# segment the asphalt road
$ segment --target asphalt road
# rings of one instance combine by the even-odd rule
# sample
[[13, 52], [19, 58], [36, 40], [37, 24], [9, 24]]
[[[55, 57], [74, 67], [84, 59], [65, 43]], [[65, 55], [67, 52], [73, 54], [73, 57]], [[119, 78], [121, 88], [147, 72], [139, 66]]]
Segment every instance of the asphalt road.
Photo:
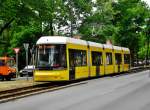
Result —
[[86, 83], [81, 85], [71, 87], [51, 92], [45, 93], [38, 95], [28, 97], [21, 99], [16, 100], [9, 102], [0, 104], [0, 110], [150, 110], [150, 78], [149, 71], [139, 73], [115, 77], [108, 77], [97, 79], [86, 81]]

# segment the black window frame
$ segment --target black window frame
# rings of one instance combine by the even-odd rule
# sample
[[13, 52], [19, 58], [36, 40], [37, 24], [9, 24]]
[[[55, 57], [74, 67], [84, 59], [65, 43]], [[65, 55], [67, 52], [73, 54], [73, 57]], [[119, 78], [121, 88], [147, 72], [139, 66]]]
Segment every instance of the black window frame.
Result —
[[124, 64], [130, 64], [130, 59], [131, 61], [130, 57], [130, 54], [124, 54]]
[[122, 63], [122, 54], [120, 53], [115, 53], [115, 64], [119, 64], [118, 65]]
[[[103, 65], [103, 56], [102, 52], [95, 51], [91, 51], [92, 65], [93, 66], [99, 66]], [[98, 61], [98, 59], [99, 59], [99, 60]]]
[[71, 49], [69, 49], [69, 66], [72, 67], [72, 66], [77, 67], [87, 66], [87, 51], [85, 50]]
[[[106, 52], [106, 64], [109, 65], [113, 65], [112, 52]], [[108, 61], [109, 61], [109, 62], [108, 63]]]

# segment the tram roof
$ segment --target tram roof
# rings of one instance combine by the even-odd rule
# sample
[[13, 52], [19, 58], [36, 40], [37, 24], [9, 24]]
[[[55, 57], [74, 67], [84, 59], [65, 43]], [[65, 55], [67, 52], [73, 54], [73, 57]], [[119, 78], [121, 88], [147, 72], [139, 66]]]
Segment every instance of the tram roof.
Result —
[[64, 44], [71, 43], [83, 45], [87, 45], [87, 41], [86, 41], [79, 39], [72, 38], [68, 37], [58, 36], [43, 36], [45, 37], [41, 37], [37, 42], [37, 44]]
[[104, 48], [111, 49], [113, 49], [113, 45], [103, 44], [104, 46]]
[[126, 51], [130, 51], [128, 48], [116, 46], [104, 44], [97, 43], [89, 41], [87, 41], [79, 39], [72, 38], [68, 37], [58, 36], [45, 36], [41, 37], [37, 42], [37, 45], [42, 44], [65, 44], [70, 43], [82, 45], [87, 45], [97, 47], [110, 49], [121, 50]]
[[88, 42], [89, 46], [98, 47], [103, 48], [103, 44], [93, 42], [89, 41]]
[[122, 47], [123, 52], [124, 51], [126, 51], [130, 52], [129, 48]]
[[122, 47], [117, 46], [113, 46], [113, 49], [118, 50], [122, 50]]

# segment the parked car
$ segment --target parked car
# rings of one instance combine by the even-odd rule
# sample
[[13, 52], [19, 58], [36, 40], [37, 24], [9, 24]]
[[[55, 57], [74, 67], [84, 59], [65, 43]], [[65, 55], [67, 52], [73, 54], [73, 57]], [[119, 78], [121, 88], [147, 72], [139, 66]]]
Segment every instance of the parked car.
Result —
[[33, 72], [35, 67], [34, 65], [27, 65], [29, 66], [25, 66], [25, 68], [21, 70], [20, 71], [19, 73], [21, 77], [26, 76], [33, 76]]

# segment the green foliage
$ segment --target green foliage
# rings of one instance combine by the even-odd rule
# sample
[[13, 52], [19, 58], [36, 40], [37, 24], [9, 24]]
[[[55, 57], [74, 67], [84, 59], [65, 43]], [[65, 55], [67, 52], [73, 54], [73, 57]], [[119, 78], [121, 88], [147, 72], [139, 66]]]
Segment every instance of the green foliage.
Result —
[[16, 47], [20, 47], [21, 51], [20, 56], [24, 58], [24, 52], [23, 43], [27, 42], [30, 43], [30, 47], [32, 47], [40, 36], [47, 35], [59, 35], [72, 36], [75, 34], [81, 34], [83, 39], [103, 43], [108, 39], [112, 40], [113, 44], [130, 48], [132, 56], [138, 56], [143, 59], [145, 56], [148, 49], [150, 28], [149, 25], [150, 22], [145, 20], [150, 17], [150, 9], [145, 3], [140, 0], [96, 0], [94, 3], [93, 0], [39, 0], [23, 0], [0, 0], [0, 57], [6, 53], [10, 55], [14, 55], [12, 48]]
[[[143, 28], [141, 27], [145, 26], [145, 19], [147, 16], [149, 12], [149, 10], [145, 4], [139, 0], [130, 0], [132, 1], [124, 0], [118, 0], [118, 2], [114, 3], [113, 4], [113, 9], [115, 13], [114, 14], [114, 20], [113, 18], [114, 26], [118, 28], [116, 36], [114, 38], [115, 44], [118, 45], [130, 48], [132, 57], [133, 60], [135, 56], [138, 57], [138, 51], [140, 54], [143, 47], [144, 47], [141, 41], [144, 35], [143, 32]], [[140, 55], [141, 57], [141, 54]]]
[[111, 0], [101, 0], [103, 1], [98, 0], [95, 4], [92, 5], [95, 7], [96, 11], [92, 11], [92, 12], [91, 16], [87, 17], [82, 24], [79, 30], [80, 30], [80, 32], [83, 36], [84, 39], [104, 43], [106, 42], [106, 39], [112, 39], [112, 36], [114, 36], [115, 30], [116, 30], [112, 23], [113, 15], [114, 11], [113, 13], [112, 3]]

